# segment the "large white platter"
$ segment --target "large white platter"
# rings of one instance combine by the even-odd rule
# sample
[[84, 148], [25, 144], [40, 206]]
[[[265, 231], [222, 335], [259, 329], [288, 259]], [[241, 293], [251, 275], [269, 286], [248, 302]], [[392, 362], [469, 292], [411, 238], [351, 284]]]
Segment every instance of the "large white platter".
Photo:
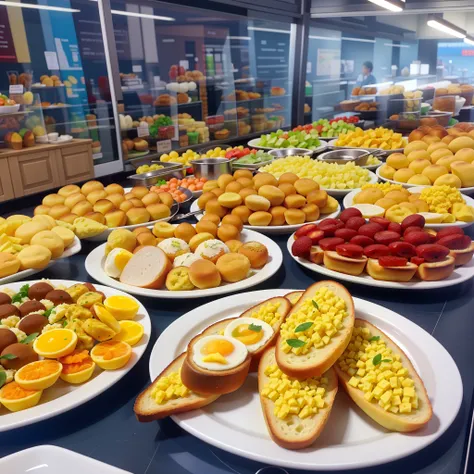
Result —
[[41, 474], [79, 474], [89, 473], [100, 474], [131, 474], [130, 472], [114, 467], [91, 458], [57, 446], [49, 445], [40, 445], [13, 454], [0, 459], [0, 470], [5, 473], [26, 474], [33, 472], [38, 472]]
[[[354, 297], [356, 317], [366, 319], [386, 333], [400, 346], [411, 360], [423, 380], [433, 407], [434, 416], [425, 428], [411, 434], [392, 433], [379, 426], [356, 407], [340, 388], [328, 422], [321, 436], [311, 447], [298, 451], [292, 451], [281, 448], [272, 441], [267, 431], [260, 404], [255, 373], [249, 376], [244, 386], [234, 393], [221, 397], [210, 406], [191, 412], [173, 416], [174, 421], [191, 434], [212, 445], [240, 456], [268, 464], [297, 469], [314, 470], [340, 470], [369, 467], [400, 459], [418, 451], [433, 442], [442, 435], [454, 420], [461, 405], [463, 391], [461, 377], [454, 361], [442, 345], [420, 327], [404, 317], [382, 306]], [[282, 296], [293, 290], [278, 289], [253, 292], [226, 297], [199, 307], [181, 317], [173, 323], [161, 334], [154, 347], [150, 359], [149, 370], [152, 381], [177, 356], [185, 350], [190, 339], [211, 324], [221, 319], [239, 316], [243, 311], [271, 297]]]
[[435, 289], [449, 287], [466, 281], [474, 277], [474, 258], [468, 264], [455, 268], [454, 272], [447, 278], [439, 281], [423, 281], [414, 279], [408, 282], [383, 281], [374, 279], [365, 272], [359, 276], [355, 276], [346, 274], [329, 269], [322, 265], [316, 264], [308, 260], [293, 255], [291, 251], [291, 247], [294, 241], [294, 234], [288, 238], [287, 248], [290, 255], [295, 261], [304, 267], [315, 272], [330, 278], [373, 287], [389, 288], [394, 289], [419, 290]]
[[[266, 147], [258, 145], [260, 138], [256, 138], [254, 139], [253, 139], [248, 142], [248, 146], [252, 148], [264, 150], [282, 149], [286, 149], [284, 148], [278, 148]], [[321, 143], [319, 147], [318, 147], [313, 150], [311, 150], [313, 154], [318, 153], [320, 153], [327, 149], [328, 145], [328, 144], [325, 140], [319, 139]], [[290, 147], [293, 148], [299, 148], [297, 147]]]
[[63, 253], [58, 259], [51, 260], [45, 268], [41, 269], [32, 269], [24, 270], [12, 275], [6, 277], [0, 278], [0, 285], [6, 284], [12, 282], [25, 279], [50, 267], [55, 264], [59, 260], [64, 259], [76, 254], [81, 251], [81, 243], [78, 237], [76, 236], [73, 242]]
[[[467, 227], [474, 224], [474, 222], [457, 221], [453, 223], [433, 223], [435, 224], [428, 223], [424, 225], [427, 228], [438, 230], [443, 228], [455, 226], [462, 227]], [[350, 208], [353, 204], [353, 200], [355, 195], [359, 193], [362, 189], [356, 189], [344, 197], [343, 201], [343, 205], [345, 209]], [[462, 196], [466, 204], [474, 207], [474, 199], [468, 196], [463, 194]], [[411, 193], [419, 193], [423, 190], [424, 186], [409, 187], [408, 190]]]
[[[385, 178], [384, 177], [380, 175], [380, 167], [376, 169], [376, 174], [378, 178], [382, 181], [387, 182], [394, 184], [400, 185], [405, 188], [409, 189], [410, 188], [416, 187], [418, 188], [429, 187], [428, 185], [424, 186], [416, 185], [405, 183], [399, 182]], [[459, 191], [465, 194], [473, 194], [474, 192], [474, 187], [466, 187], [464, 188], [459, 188]]]
[[160, 222], [167, 222], [171, 220], [177, 213], [179, 209], [179, 203], [174, 202], [171, 208], [171, 212], [170, 216], [165, 218], [152, 221], [142, 224], [131, 225], [112, 228], [109, 228], [103, 231], [102, 233], [95, 236], [84, 239], [85, 240], [99, 242], [105, 242], [112, 231], [119, 229], [125, 229], [131, 231], [139, 227], [145, 226], [151, 228], [153, 227], [155, 223]]
[[[404, 148], [400, 148], [396, 149], [386, 150], [379, 148], [372, 148], [366, 147], [360, 146], [362, 147], [356, 147], [344, 146], [342, 147], [335, 145], [338, 139], [335, 139], [328, 142], [328, 146], [336, 148], [358, 148], [368, 150], [378, 151], [382, 150], [383, 151], [388, 155], [392, 154], [393, 153], [403, 153]], [[408, 143], [408, 137], [403, 137], [404, 138]]]
[[253, 270], [254, 274], [248, 278], [235, 283], [223, 283], [219, 287], [201, 290], [197, 289], [189, 291], [170, 291], [166, 289], [146, 289], [124, 284], [119, 281], [108, 276], [103, 269], [103, 265], [105, 261], [105, 243], [95, 248], [87, 257], [85, 263], [86, 270], [91, 277], [100, 282], [114, 288], [136, 295], [156, 298], [177, 299], [184, 299], [222, 295], [249, 288], [261, 283], [268, 279], [276, 273], [282, 264], [283, 260], [282, 252], [279, 246], [271, 239], [259, 233], [250, 230], [244, 229], [241, 234], [240, 238], [242, 242], [256, 241], [262, 243], [267, 247], [269, 255], [269, 262], [261, 269], [257, 270]]
[[[148, 313], [142, 304], [136, 300], [139, 305], [139, 310], [135, 320], [144, 326], [144, 335], [141, 341], [132, 348], [132, 357], [124, 368], [112, 371], [104, 371], [97, 368], [91, 379], [86, 383], [79, 385], [68, 384], [60, 379], [54, 386], [44, 391], [39, 404], [32, 408], [14, 413], [10, 412], [3, 407], [0, 408], [0, 432], [8, 431], [13, 429], [32, 424], [54, 417], [85, 403], [105, 391], [125, 376], [135, 365], [143, 355], [150, 339], [151, 331], [151, 322]], [[130, 296], [123, 292], [100, 285], [94, 285], [97, 290], [103, 292], [106, 297], [114, 295], [121, 295]], [[0, 286], [0, 291], [6, 286], [14, 291], [18, 291], [26, 282], [31, 285], [42, 280], [30, 280]], [[79, 282], [68, 280], [50, 280], [53, 286], [61, 285], [70, 286]]]
[[[270, 235], [278, 235], [289, 234], [294, 232], [302, 225], [300, 224], [296, 225], [272, 226], [258, 226], [244, 225], [244, 228], [250, 230]], [[336, 211], [330, 214], [321, 215], [317, 221], [309, 222], [307, 223], [318, 223], [322, 220], [326, 218], [336, 218], [339, 214], [341, 210], [340, 204]], [[199, 207], [196, 200], [190, 205], [190, 212], [194, 212], [199, 211]], [[199, 222], [203, 217], [204, 213], [201, 213], [194, 216]]]

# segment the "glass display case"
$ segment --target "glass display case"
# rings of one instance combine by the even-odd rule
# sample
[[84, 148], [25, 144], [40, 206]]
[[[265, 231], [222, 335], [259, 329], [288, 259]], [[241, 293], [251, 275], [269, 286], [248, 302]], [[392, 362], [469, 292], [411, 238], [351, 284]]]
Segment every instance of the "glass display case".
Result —
[[[23, 94], [30, 111], [41, 108], [46, 132], [55, 134], [92, 139], [93, 156], [96, 176], [123, 170], [123, 165], [119, 155], [109, 82], [109, 74], [106, 66], [104, 42], [99, 16], [98, 3], [85, 0], [50, 0], [42, 1], [32, 0], [27, 3], [0, 5], [2, 52], [0, 56], [0, 91], [7, 94], [11, 86], [20, 86], [15, 92]], [[38, 101], [33, 101], [33, 94], [39, 97]]]
[[111, 5], [121, 84], [120, 97], [122, 148], [125, 158], [134, 162], [155, 159], [174, 150], [173, 161], [183, 150], [211, 147], [213, 142], [240, 138], [244, 141], [268, 131], [290, 125], [291, 117], [292, 88], [291, 19], [286, 22], [265, 21], [217, 12], [177, 6], [163, 3], [127, 2], [113, 1]]

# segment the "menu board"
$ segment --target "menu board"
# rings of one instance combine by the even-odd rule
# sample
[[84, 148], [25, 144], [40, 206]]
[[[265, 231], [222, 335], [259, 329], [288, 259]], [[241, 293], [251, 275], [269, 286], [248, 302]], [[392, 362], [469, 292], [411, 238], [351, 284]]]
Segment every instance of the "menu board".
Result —
[[0, 6], [0, 61], [5, 62], [17, 62], [17, 59], [12, 35], [10, 27], [8, 15], [7, 11], [7, 7]]

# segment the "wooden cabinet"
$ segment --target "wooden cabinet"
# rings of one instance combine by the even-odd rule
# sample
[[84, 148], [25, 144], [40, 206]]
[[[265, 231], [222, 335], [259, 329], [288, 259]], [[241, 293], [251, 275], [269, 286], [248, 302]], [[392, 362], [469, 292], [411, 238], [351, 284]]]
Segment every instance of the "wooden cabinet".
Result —
[[59, 145], [41, 145], [20, 150], [8, 150], [0, 155], [0, 201], [11, 199], [49, 190], [69, 184], [94, 178], [94, 169], [92, 155], [92, 141], [76, 139], [70, 142]]

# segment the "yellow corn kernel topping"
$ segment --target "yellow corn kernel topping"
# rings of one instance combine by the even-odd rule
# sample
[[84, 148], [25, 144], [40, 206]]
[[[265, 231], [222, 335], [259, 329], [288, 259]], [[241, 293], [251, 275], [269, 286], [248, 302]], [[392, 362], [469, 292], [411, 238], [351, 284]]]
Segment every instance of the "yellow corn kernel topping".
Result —
[[[305, 300], [299, 310], [288, 317], [282, 325], [281, 328], [282, 350], [286, 353], [292, 352], [297, 355], [303, 355], [308, 353], [313, 347], [317, 349], [321, 348], [329, 344], [331, 340], [343, 326], [343, 321], [347, 314], [346, 302], [327, 287], [321, 287], [316, 293], [313, 299], [309, 298]], [[305, 343], [299, 347], [293, 347], [289, 345], [287, 341], [297, 339]], [[296, 328], [304, 323], [313, 323], [306, 330], [295, 332]]]
[[184, 398], [188, 396], [192, 393], [182, 382], [179, 372], [173, 372], [168, 375], [160, 379], [154, 387], [152, 392], [152, 396], [157, 404], [163, 404], [173, 399]]
[[278, 323], [281, 317], [281, 313], [278, 313], [278, 308], [280, 307], [280, 303], [267, 303], [259, 308], [258, 311], [253, 312], [250, 317], [258, 319], [263, 321], [267, 323], [272, 326], [277, 323]]
[[355, 327], [349, 345], [337, 362], [341, 370], [351, 376], [349, 383], [352, 387], [357, 388], [365, 392], [364, 397], [366, 401], [379, 404], [385, 410], [394, 413], [411, 413], [417, 409], [419, 402], [413, 379], [409, 375], [408, 369], [402, 366], [400, 355], [393, 352], [381, 338], [375, 339], [368, 328]]
[[430, 212], [441, 213], [439, 214], [447, 213], [451, 213], [453, 205], [456, 203], [465, 203], [458, 189], [447, 185], [442, 185], [440, 186], [432, 186], [424, 188], [421, 193], [420, 198], [428, 204]]
[[265, 370], [265, 374], [271, 379], [262, 390], [261, 395], [274, 401], [274, 415], [283, 420], [290, 415], [297, 415], [301, 420], [318, 413], [320, 409], [327, 407], [325, 399], [328, 382], [327, 377], [314, 377], [302, 380], [298, 380], [287, 376], [275, 365], [268, 366]]

